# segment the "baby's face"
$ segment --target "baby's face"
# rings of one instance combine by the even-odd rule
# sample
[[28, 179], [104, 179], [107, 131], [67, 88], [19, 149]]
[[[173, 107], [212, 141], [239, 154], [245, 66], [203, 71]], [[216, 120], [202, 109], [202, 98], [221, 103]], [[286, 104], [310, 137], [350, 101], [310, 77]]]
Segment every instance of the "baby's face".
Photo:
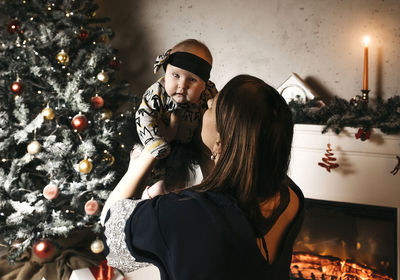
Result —
[[187, 102], [192, 103], [196, 103], [199, 101], [201, 94], [205, 89], [205, 82], [201, 78], [194, 74], [188, 71], [178, 67], [168, 64], [166, 68], [165, 81], [165, 87], [167, 94], [173, 98], [177, 103], [183, 103]]

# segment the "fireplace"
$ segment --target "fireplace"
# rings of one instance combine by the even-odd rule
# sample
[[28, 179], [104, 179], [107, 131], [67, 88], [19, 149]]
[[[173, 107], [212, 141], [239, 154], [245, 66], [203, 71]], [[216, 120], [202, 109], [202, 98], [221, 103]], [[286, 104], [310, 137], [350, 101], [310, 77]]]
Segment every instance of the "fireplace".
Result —
[[[325, 206], [332, 210], [323, 210], [329, 214], [339, 208], [345, 212], [334, 212], [344, 220], [335, 221], [328, 218], [328, 226], [334, 226], [329, 230], [321, 230], [327, 235], [318, 237], [315, 233], [310, 234], [301, 233], [299, 241], [306, 240], [311, 244], [299, 243], [292, 264], [292, 273], [297, 276], [292, 279], [386, 279], [400, 279], [400, 251], [399, 247], [400, 239], [400, 173], [393, 176], [390, 172], [397, 163], [396, 155], [400, 155], [400, 135], [387, 135], [376, 129], [372, 130], [371, 138], [366, 141], [361, 141], [355, 138], [358, 128], [345, 128], [339, 135], [332, 132], [320, 134], [324, 126], [318, 125], [295, 125], [294, 137], [289, 175], [301, 188], [307, 200], [307, 207], [318, 210], [313, 219], [306, 221], [305, 226], [310, 222], [314, 222], [319, 216], [319, 223], [326, 222], [320, 215], [324, 214], [319, 207]], [[328, 172], [317, 164], [324, 155], [328, 143], [330, 143], [339, 167]], [[327, 264], [334, 264], [336, 271], [347, 272], [340, 278], [322, 276], [322, 271], [329, 269], [320, 267], [322, 263]], [[300, 261], [315, 269], [312, 276], [304, 273], [303, 278], [298, 277], [300, 266], [293, 267], [294, 262]], [[351, 240], [352, 248], [346, 248], [342, 243], [350, 243], [342, 235], [345, 231], [357, 233]], [[370, 214], [370, 218], [363, 218], [364, 222], [352, 223], [353, 213]], [[358, 278], [349, 272], [358, 269], [370, 274], [362, 275]], [[328, 244], [334, 244], [335, 251], [323, 251]], [[376, 216], [388, 216], [395, 223], [376, 218]], [[388, 240], [393, 248], [380, 249]], [[382, 237], [384, 232], [378, 233], [381, 227], [386, 227], [387, 237]], [[376, 245], [372, 238], [384, 239]], [[370, 255], [370, 251], [375, 252], [376, 260]], [[362, 233], [369, 233], [370, 237], [359, 235]], [[302, 250], [306, 248], [317, 248], [317, 250]], [[364, 256], [357, 256], [357, 252], [362, 252]], [[373, 225], [367, 226], [368, 219]], [[348, 213], [350, 218], [342, 218]], [[379, 250], [389, 250], [381, 254]], [[371, 276], [375, 272], [374, 278]]]
[[389, 280], [396, 279], [397, 270], [397, 208], [385, 207], [310, 199], [305, 200], [305, 217], [302, 229], [295, 243], [291, 267], [291, 279], [295, 280], [312, 279], [370, 279]]

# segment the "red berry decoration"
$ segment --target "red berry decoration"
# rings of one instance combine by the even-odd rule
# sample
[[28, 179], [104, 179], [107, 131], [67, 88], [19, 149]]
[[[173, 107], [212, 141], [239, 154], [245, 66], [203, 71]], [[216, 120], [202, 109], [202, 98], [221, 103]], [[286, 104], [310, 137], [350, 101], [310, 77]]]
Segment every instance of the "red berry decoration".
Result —
[[12, 20], [8, 25], [7, 27], [10, 33], [12, 33], [12, 34], [20, 31], [21, 25], [21, 23], [17, 20]]
[[371, 131], [369, 130], [364, 130], [361, 128], [360, 127], [358, 131], [355, 135], [356, 140], [357, 139], [361, 139], [361, 141], [364, 141], [370, 138], [371, 134]]
[[12, 83], [11, 87], [11, 91], [15, 94], [17, 94], [17, 95], [22, 93], [24, 88], [21, 82], [17, 81], [16, 81]]
[[80, 29], [79, 34], [79, 38], [82, 40], [86, 40], [88, 38], [89, 34], [89, 33], [88, 31], [84, 29]]
[[72, 119], [71, 124], [74, 129], [78, 131], [82, 131], [87, 128], [88, 122], [88, 121], [85, 115], [79, 113]]
[[331, 146], [328, 142], [327, 147], [324, 159], [323, 157], [322, 160], [322, 162], [319, 162], [318, 165], [324, 168], [329, 172], [331, 172], [331, 168], [332, 169], [339, 167], [339, 164], [333, 162], [337, 161], [336, 160], [336, 158], [332, 156], [335, 155], [331, 152], [332, 150]]
[[52, 242], [48, 240], [42, 240], [34, 244], [33, 249], [34, 254], [39, 258], [43, 259], [46, 258], [50, 257], [54, 250], [54, 246]]
[[97, 95], [91, 98], [91, 102], [94, 108], [98, 109], [104, 106], [104, 99], [100, 96]]
[[111, 67], [116, 70], [119, 70], [120, 68], [121, 62], [117, 57], [113, 57], [110, 61], [109, 63], [110, 67]]

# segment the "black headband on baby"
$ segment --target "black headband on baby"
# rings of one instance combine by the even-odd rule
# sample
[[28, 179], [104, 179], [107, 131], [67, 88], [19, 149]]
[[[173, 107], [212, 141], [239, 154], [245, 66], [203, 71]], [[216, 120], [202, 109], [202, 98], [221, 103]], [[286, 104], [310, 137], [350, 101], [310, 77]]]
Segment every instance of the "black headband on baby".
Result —
[[154, 72], [157, 72], [161, 65], [162, 65], [165, 71], [168, 64], [184, 69], [198, 76], [206, 82], [208, 81], [210, 76], [210, 72], [212, 67], [207, 61], [191, 53], [185, 52], [177, 52], [170, 54], [170, 49], [163, 55], [158, 56], [156, 61], [154, 65]]
[[205, 60], [191, 53], [185, 52], [176, 52], [171, 54], [166, 62], [163, 66], [165, 71], [167, 64], [184, 69], [198, 76], [207, 83], [210, 77], [210, 73], [212, 66]]

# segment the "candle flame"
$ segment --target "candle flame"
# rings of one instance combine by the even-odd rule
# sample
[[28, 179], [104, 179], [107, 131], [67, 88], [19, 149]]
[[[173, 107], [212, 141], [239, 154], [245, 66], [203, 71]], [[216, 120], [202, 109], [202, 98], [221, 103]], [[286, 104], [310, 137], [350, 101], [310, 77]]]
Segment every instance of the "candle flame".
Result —
[[365, 36], [363, 40], [364, 44], [364, 46], [368, 46], [369, 42], [370, 42], [370, 38], [367, 36]]

